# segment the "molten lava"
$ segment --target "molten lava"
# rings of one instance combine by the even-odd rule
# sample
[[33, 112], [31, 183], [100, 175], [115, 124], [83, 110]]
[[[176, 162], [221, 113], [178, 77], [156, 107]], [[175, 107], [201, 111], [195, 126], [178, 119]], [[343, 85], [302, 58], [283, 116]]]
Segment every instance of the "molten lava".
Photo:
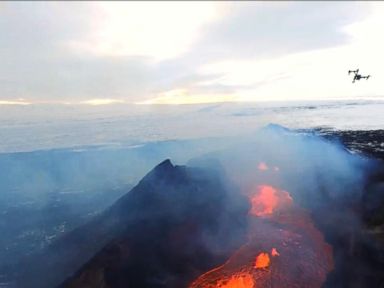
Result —
[[257, 268], [265, 268], [269, 266], [270, 262], [270, 258], [268, 254], [269, 253], [260, 253], [256, 258], [255, 264], [254, 267]]
[[252, 193], [250, 201], [251, 203], [251, 207], [250, 214], [256, 216], [267, 216], [273, 213], [276, 208], [281, 208], [292, 203], [292, 199], [288, 192], [280, 190], [271, 186], [267, 185], [259, 185], [255, 193]]
[[212, 288], [214, 287], [221, 288], [253, 288], [254, 286], [254, 281], [252, 275], [248, 273], [242, 273], [244, 274], [235, 275], [231, 277], [228, 281], [219, 281], [216, 286], [212, 286]]
[[224, 264], [203, 274], [190, 284], [189, 288], [232, 288], [279, 287], [294, 288], [298, 287], [321, 288], [326, 279], [327, 275], [333, 268], [332, 247], [326, 243], [322, 234], [314, 225], [308, 212], [294, 204], [288, 192], [266, 185], [260, 185], [251, 195], [250, 200], [251, 204], [248, 233], [248, 241], [232, 254]]

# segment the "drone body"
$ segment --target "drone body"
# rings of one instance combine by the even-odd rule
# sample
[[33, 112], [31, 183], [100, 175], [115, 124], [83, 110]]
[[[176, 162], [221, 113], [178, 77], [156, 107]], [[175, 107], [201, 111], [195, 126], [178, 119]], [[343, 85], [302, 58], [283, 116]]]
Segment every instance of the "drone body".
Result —
[[356, 80], [364, 79], [368, 80], [371, 76], [370, 75], [364, 76], [363, 77], [360, 73], [359, 75], [359, 69], [355, 70], [350, 70], [349, 69], [348, 74], [353, 73], [354, 73], [354, 75], [352, 83], [355, 83]]

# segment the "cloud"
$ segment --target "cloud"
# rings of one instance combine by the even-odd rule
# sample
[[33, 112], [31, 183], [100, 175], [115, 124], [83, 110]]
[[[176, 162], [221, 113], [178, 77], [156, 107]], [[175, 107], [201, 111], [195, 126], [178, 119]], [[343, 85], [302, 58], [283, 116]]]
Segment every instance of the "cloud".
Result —
[[86, 52], [103, 56], [143, 56], [152, 57], [158, 60], [173, 58], [187, 51], [190, 45], [195, 41], [202, 26], [204, 26], [220, 16], [220, 3], [210, 2], [188, 2], [182, 3], [172, 2], [100, 2], [96, 3], [97, 8], [102, 12], [102, 16], [97, 21], [97, 27], [86, 37], [82, 39], [72, 41], [69, 43], [72, 48], [81, 52]]
[[341, 29], [345, 26], [356, 21], [368, 13], [367, 6], [360, 3], [346, 3], [340, 2], [336, 3], [316, 2], [306, 3], [305, 2], [247, 2], [233, 3], [229, 14], [207, 28], [204, 33], [201, 40], [191, 53], [198, 53], [204, 58], [214, 59], [259, 58], [282, 56], [288, 54], [337, 46], [348, 42], [350, 36]]
[[[269, 83], [278, 80], [288, 81], [293, 76], [288, 73], [292, 66], [282, 70], [277, 58], [268, 64], [270, 59], [348, 44], [355, 37], [344, 28], [365, 16], [368, 5], [362, 3], [286, 2], [212, 2], [208, 3], [186, 2], [177, 3], [171, 2], [120, 3], [94, 2], [4, 2], [0, 8], [0, 62], [0, 100], [7, 101], [23, 98], [30, 102], [82, 102], [94, 99], [117, 99], [127, 102], [158, 102], [168, 98], [169, 91], [187, 90], [188, 97], [183, 93], [173, 94], [171, 102], [222, 101], [237, 100], [240, 93], [251, 94], [261, 87], [266, 90]], [[245, 70], [236, 61], [248, 62]], [[233, 63], [217, 70], [220, 63]], [[256, 67], [264, 60], [264, 69]], [[207, 72], [207, 66], [216, 68]], [[238, 71], [247, 71], [247, 75]]]
[[175, 57], [187, 49], [193, 36], [203, 24], [218, 16], [214, 8], [222, 4], [186, 3], [127, 3], [73, 2], [69, 3], [57, 2], [21, 2], [11, 3], [7, 2], [0, 8], [0, 41], [6, 45], [0, 45], [0, 80], [3, 85], [0, 89], [0, 99], [27, 98], [35, 102], [47, 101], [72, 102], [103, 98], [124, 99], [133, 102], [173, 88], [174, 83], [185, 82], [185, 78], [193, 78], [193, 68], [164, 59]]

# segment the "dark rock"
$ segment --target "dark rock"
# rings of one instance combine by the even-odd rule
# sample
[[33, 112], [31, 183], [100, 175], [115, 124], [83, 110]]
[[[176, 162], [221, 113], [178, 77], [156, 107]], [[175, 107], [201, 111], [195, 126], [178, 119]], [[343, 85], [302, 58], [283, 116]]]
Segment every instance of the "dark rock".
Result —
[[201, 273], [221, 263], [236, 248], [244, 241], [248, 201], [229, 189], [223, 181], [224, 177], [219, 173], [220, 169], [213, 171], [201, 168], [191, 168], [184, 166], [174, 166], [169, 160], [165, 160], [148, 173], [135, 187], [89, 223], [74, 230], [58, 240], [40, 254], [20, 264], [19, 269], [20, 273], [15, 276], [19, 287], [55, 287], [71, 276], [61, 287], [181, 287]]
[[243, 207], [230, 208], [230, 196], [217, 174], [196, 168], [189, 168], [182, 166], [174, 166], [167, 159], [146, 175], [134, 189], [119, 200], [106, 214], [106, 218], [119, 219], [119, 227], [123, 227], [124, 232], [112, 241], [94, 257], [73, 277], [65, 282], [61, 287], [183, 287], [198, 275], [222, 262], [244, 239], [245, 218], [248, 208], [245, 200]]

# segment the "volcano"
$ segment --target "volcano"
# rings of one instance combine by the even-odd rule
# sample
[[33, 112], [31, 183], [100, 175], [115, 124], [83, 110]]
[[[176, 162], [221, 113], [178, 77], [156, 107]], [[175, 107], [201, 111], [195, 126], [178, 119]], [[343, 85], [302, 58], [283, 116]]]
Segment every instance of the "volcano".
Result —
[[245, 241], [249, 204], [246, 197], [240, 196], [227, 186], [220, 171], [209, 171], [199, 168], [192, 168], [184, 166], [175, 166], [167, 159], [152, 170], [130, 191], [99, 217], [99, 223], [92, 226], [95, 231], [108, 230], [115, 236], [76, 273], [61, 285], [61, 287], [185, 287], [197, 276], [224, 261]]
[[88, 223], [63, 236], [35, 258], [17, 266], [17, 287], [29, 288], [62, 287], [98, 287], [109, 288], [132, 287], [248, 288], [261, 287], [381, 287], [384, 282], [384, 255], [380, 239], [363, 225], [366, 217], [371, 223], [380, 223], [380, 203], [384, 171], [384, 166], [350, 153], [342, 147], [313, 136], [300, 136], [294, 133], [266, 131], [253, 143], [192, 160], [186, 166], [174, 165], [166, 159], [151, 171], [132, 189], [111, 206]]
[[135, 188], [116, 203], [108, 213], [117, 214], [119, 219], [125, 219], [125, 229], [121, 235], [112, 241], [61, 286], [69, 288], [86, 287], [238, 287], [269, 287], [273, 285], [279, 287], [321, 287], [332, 267], [332, 250], [312, 223], [309, 215], [302, 209], [294, 205], [288, 192], [266, 185], [260, 185], [247, 196], [239, 192], [231, 193], [226, 184], [222, 173], [213, 173], [202, 170], [172, 165], [169, 161], [165, 161], [148, 174]]

